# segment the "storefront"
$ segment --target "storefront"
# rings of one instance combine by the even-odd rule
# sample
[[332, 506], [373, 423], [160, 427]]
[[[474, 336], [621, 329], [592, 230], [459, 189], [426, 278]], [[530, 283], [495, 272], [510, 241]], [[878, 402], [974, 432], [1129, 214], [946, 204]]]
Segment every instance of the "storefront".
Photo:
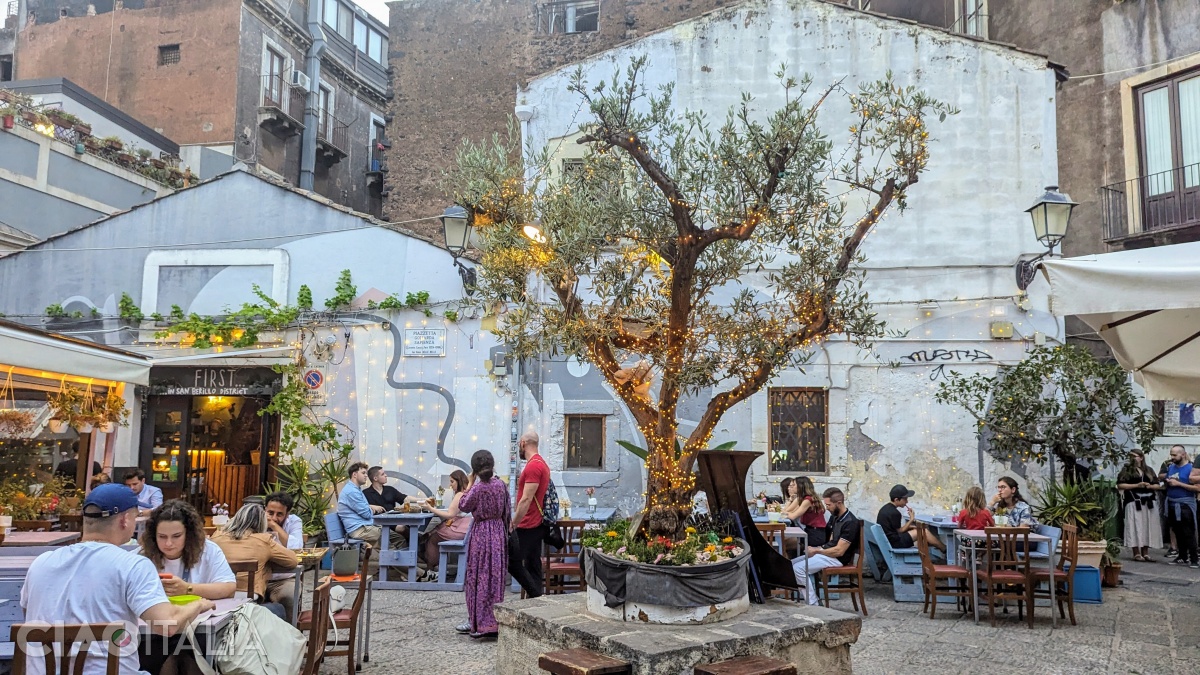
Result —
[[185, 498], [203, 513], [210, 513], [213, 504], [228, 504], [231, 511], [238, 508], [245, 497], [261, 493], [263, 486], [273, 481], [277, 456], [279, 423], [277, 415], [259, 415], [282, 384], [282, 376], [267, 367], [156, 367], [150, 371], [150, 387], [145, 400], [139, 466], [146, 472], [148, 481], [162, 489], [166, 498]]

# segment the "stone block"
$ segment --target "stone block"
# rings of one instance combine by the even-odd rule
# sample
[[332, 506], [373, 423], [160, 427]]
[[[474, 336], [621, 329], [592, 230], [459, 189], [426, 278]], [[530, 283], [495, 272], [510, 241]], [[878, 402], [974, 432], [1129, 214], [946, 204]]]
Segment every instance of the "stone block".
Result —
[[811, 607], [774, 599], [730, 620], [701, 626], [650, 625], [602, 619], [586, 612], [583, 594], [570, 594], [497, 604], [494, 612], [501, 627], [496, 654], [496, 672], [500, 675], [538, 675], [537, 660], [541, 653], [580, 647], [631, 663], [634, 675], [690, 675], [697, 664], [713, 663], [740, 656], [759, 655], [795, 663], [801, 673], [851, 673], [850, 647], [858, 638], [862, 626], [860, 616], [821, 607]]

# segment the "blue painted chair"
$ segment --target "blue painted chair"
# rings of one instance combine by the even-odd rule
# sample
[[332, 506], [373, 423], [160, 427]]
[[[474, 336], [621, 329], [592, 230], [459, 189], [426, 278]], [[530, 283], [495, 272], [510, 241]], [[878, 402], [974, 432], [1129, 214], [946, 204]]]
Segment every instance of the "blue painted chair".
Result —
[[922, 568], [919, 550], [915, 547], [896, 549], [890, 545], [881, 526], [873, 523], [870, 528], [870, 537], [885, 562], [893, 584], [894, 600], [898, 602], [925, 602], [922, 580]]
[[[335, 511], [324, 514], [324, 521], [327, 540], [330, 546], [343, 545], [361, 545], [366, 542], [359, 539], [349, 538], [337, 513]], [[333, 569], [333, 551], [331, 550], [325, 554], [320, 565], [321, 569]]]
[[[473, 525], [473, 517], [463, 540], [452, 540], [439, 542], [439, 556], [438, 577], [440, 585], [447, 590], [461, 591], [465, 580], [467, 547], [469, 542]], [[449, 560], [452, 555], [457, 557], [456, 574], [453, 582], [449, 582], [447, 577]]]

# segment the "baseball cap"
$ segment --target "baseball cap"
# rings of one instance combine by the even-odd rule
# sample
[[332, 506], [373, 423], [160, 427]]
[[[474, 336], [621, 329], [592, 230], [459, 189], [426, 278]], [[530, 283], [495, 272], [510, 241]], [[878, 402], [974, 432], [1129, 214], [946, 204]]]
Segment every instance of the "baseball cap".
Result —
[[907, 498], [912, 498], [916, 493], [905, 486], [901, 484], [897, 484], [891, 488], [889, 495], [892, 500]]
[[119, 514], [138, 507], [137, 497], [130, 488], [122, 484], [110, 483], [97, 486], [88, 494], [83, 505], [82, 514], [89, 517], [106, 517]]

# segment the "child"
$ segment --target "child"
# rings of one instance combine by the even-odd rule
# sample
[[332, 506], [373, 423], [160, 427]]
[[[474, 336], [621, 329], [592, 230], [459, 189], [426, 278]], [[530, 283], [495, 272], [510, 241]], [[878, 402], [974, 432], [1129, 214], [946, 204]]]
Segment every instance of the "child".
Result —
[[958, 522], [960, 529], [981, 530], [987, 527], [994, 527], [995, 523], [991, 512], [987, 510], [985, 494], [979, 486], [973, 486], [967, 492], [964, 499], [964, 507], [958, 515]]

